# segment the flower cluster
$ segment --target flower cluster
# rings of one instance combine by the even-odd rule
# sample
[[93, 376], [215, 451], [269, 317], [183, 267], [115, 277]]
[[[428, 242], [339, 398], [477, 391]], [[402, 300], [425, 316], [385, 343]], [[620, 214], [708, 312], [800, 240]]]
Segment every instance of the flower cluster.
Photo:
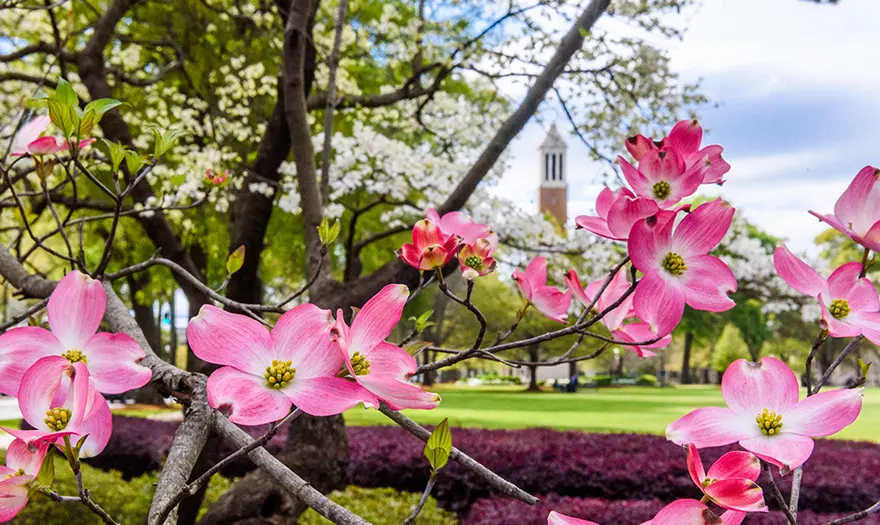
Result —
[[56, 446], [72, 461], [99, 454], [107, 444], [112, 428], [110, 409], [102, 394], [116, 394], [143, 386], [151, 379], [151, 371], [139, 363], [146, 355], [135, 341], [126, 334], [111, 334], [97, 331], [106, 307], [106, 296], [102, 283], [74, 270], [61, 280], [50, 297], [47, 308], [50, 331], [36, 325], [14, 328], [0, 335], [0, 393], [17, 397], [22, 416], [34, 430], [3, 429], [15, 438], [7, 453], [6, 479], [0, 482], [0, 522], [10, 519], [24, 507], [31, 492], [42, 489], [37, 476], [49, 447]]

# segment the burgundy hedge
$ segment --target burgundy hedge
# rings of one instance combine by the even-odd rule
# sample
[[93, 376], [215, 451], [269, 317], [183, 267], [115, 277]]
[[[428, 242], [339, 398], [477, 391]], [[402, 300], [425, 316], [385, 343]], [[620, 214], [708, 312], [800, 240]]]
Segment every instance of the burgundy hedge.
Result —
[[[452, 430], [455, 445], [504, 477], [532, 493], [608, 500], [656, 500], [668, 502], [678, 498], [699, 498], [700, 494], [687, 475], [683, 450], [659, 436], [625, 434], [607, 435], [537, 429], [515, 430], [456, 429]], [[880, 444], [819, 439], [812, 459], [806, 464], [801, 496], [801, 509], [829, 514], [862, 510], [880, 499]], [[429, 475], [422, 442], [397, 427], [349, 427], [348, 483], [364, 487], [386, 487], [415, 492], [423, 491]], [[169, 447], [176, 423], [114, 416], [114, 436], [103, 453], [89, 462], [101, 468], [121, 470], [127, 478], [160, 468]], [[433, 493], [443, 507], [464, 514], [479, 500], [493, 496], [484, 483], [451, 461], [441, 472]], [[244, 458], [223, 469], [224, 476], [242, 476], [254, 467]], [[707, 467], [732, 446], [702, 450], [703, 460]], [[634, 518], [653, 511], [650, 503], [629, 501]], [[269, 451], [276, 452], [285, 444], [286, 431], [282, 428], [268, 445]], [[788, 493], [791, 475], [778, 480], [783, 490]], [[255, 436], [264, 432], [264, 428], [248, 429]], [[774, 506], [773, 498], [767, 497], [768, 505]], [[776, 523], [755, 521], [756, 525]], [[492, 503], [480, 502], [483, 508]]]

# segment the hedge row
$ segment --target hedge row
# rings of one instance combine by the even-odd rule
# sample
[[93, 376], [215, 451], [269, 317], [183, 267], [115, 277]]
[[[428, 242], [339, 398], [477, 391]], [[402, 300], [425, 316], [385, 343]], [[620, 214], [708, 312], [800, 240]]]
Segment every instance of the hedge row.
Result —
[[[591, 434], [543, 429], [507, 430], [453, 429], [453, 438], [456, 446], [512, 482], [532, 493], [612, 500], [655, 499], [666, 502], [679, 498], [699, 498], [700, 494], [688, 477], [683, 450], [659, 436], [624, 434]], [[851, 512], [868, 507], [880, 497], [880, 445], [858, 442], [819, 440], [811, 460], [806, 464], [801, 494], [801, 509], [822, 513]], [[423, 443], [397, 427], [349, 427], [348, 484], [364, 487], [388, 487], [407, 492], [421, 492], [428, 480], [429, 472], [423, 454]], [[105, 452], [90, 462], [96, 467], [122, 469], [124, 477], [133, 477], [160, 468], [168, 449], [176, 424], [134, 418], [114, 417], [114, 434]], [[485, 482], [451, 462], [440, 474], [433, 493], [443, 508], [464, 514], [477, 500], [493, 495]], [[254, 467], [244, 458], [221, 471], [224, 476], [238, 477]], [[703, 450], [703, 460], [707, 466], [734, 446]], [[279, 451], [286, 441], [286, 432], [281, 430], [267, 446], [271, 452]], [[778, 480], [784, 492], [789, 490], [791, 475]], [[253, 435], [262, 434], [263, 428], [249, 429]]]
[[[496, 525], [500, 524], [535, 525], [546, 525], [549, 512], [553, 510], [575, 517], [586, 519], [605, 525], [637, 525], [649, 520], [664, 506], [664, 502], [656, 499], [642, 500], [610, 500], [595, 498], [585, 498], [563, 497], [552, 495], [545, 498], [536, 506], [531, 506], [500, 497], [482, 499], [473, 505], [461, 525]], [[779, 525], [788, 522], [783, 513], [774, 511], [766, 514], [750, 514], [743, 523], [746, 525]], [[817, 514], [810, 511], [800, 511], [798, 515], [798, 525], [819, 525], [843, 516], [845, 514]], [[859, 521], [859, 525], [880, 525], [880, 517], [875, 516]]]

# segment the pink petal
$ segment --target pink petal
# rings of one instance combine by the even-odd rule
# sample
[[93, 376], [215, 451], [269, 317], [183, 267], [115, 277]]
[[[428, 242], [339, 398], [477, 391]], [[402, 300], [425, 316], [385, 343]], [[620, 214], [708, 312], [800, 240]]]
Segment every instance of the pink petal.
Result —
[[840, 223], [860, 234], [864, 233], [878, 220], [876, 206], [871, 205], [871, 193], [877, 178], [878, 170], [871, 166], [865, 166], [856, 176], [835, 204], [834, 215]]
[[718, 184], [720, 185], [724, 183], [723, 176], [730, 171], [731, 167], [729, 163], [722, 158], [723, 147], [716, 145], [710, 145], [697, 152], [694, 156], [698, 162], [704, 163], [701, 169], [703, 177], [703, 184]]
[[767, 512], [767, 507], [765, 503], [762, 489], [754, 481], [743, 478], [730, 478], [715, 482], [706, 487], [705, 492], [713, 502], [726, 509], [745, 512]]
[[680, 254], [687, 259], [691, 256], [698, 255], [704, 255], [717, 246], [728, 231], [736, 210], [720, 198], [701, 205], [682, 219], [681, 223], [677, 226], [673, 235], [670, 251]]
[[246, 316], [227, 312], [211, 305], [203, 305], [197, 316], [190, 320], [187, 330], [188, 342], [196, 356], [207, 362], [235, 367], [239, 370], [262, 377], [267, 366], [271, 364], [272, 354], [272, 344], [268, 330], [257, 321]]
[[548, 516], [548, 525], [599, 525], [593, 522], [570, 517], [565, 515], [560, 514], [552, 510]]
[[741, 451], [733, 451], [725, 454], [712, 465], [707, 473], [707, 477], [720, 480], [734, 478], [741, 478], [754, 481], [758, 479], [761, 471], [760, 462], [757, 457], [749, 453]]
[[640, 170], [633, 166], [625, 159], [621, 156], [618, 156], [617, 161], [627, 182], [633, 189], [636, 195], [646, 197], [653, 197], [653, 192], [652, 185], [654, 181], [649, 181], [646, 177]]
[[417, 251], [422, 252], [431, 245], [442, 245], [447, 240], [447, 236], [442, 232], [438, 224], [428, 220], [419, 220], [414, 227], [412, 233], [413, 244]]
[[652, 184], [658, 181], [674, 181], [680, 177], [686, 170], [686, 166], [682, 157], [678, 152], [673, 149], [664, 149], [662, 150], [653, 150], [646, 152], [639, 162], [638, 168], [648, 182]]
[[0, 481], [0, 522], [5, 522], [13, 519], [26, 505], [28, 501], [29, 491], [26, 485], [35, 478], [33, 476], [25, 475], [14, 477]]
[[40, 430], [23, 430], [4, 427], [0, 427], [5, 432], [17, 439], [22, 441], [29, 447], [40, 447], [47, 444], [52, 444], [58, 441], [65, 436], [69, 436], [76, 433], [67, 430], [59, 432], [48, 432]]
[[348, 342], [350, 353], [358, 352], [367, 356], [374, 347], [385, 340], [399, 321], [409, 295], [409, 290], [405, 285], [391, 284], [384, 287], [364, 305], [356, 315], [351, 327], [351, 337]]
[[880, 345], [880, 312], [859, 312], [850, 314], [850, 320], [854, 325], [858, 327], [863, 335], [876, 345]]
[[19, 384], [26, 370], [40, 358], [52, 355], [59, 355], [65, 351], [60, 342], [51, 332], [40, 327], [25, 326], [11, 329], [0, 335], [0, 393], [14, 397], [18, 395]]
[[696, 500], [686, 499], [682, 499], [673, 502], [662, 509], [651, 521], [651, 525], [717, 525], [720, 521], [718, 517], [710, 511], [706, 505]]
[[779, 245], [774, 252], [773, 262], [777, 273], [785, 282], [795, 290], [811, 297], [818, 297], [819, 294], [828, 294], [828, 288], [826, 280], [819, 275], [816, 271], [795, 255], [784, 245]]
[[485, 238], [491, 233], [488, 225], [477, 223], [470, 217], [458, 211], [453, 211], [444, 215], [440, 223], [441, 229], [445, 235], [453, 234], [460, 237], [464, 243], [471, 244], [475, 243], [479, 238]]
[[582, 228], [602, 237], [614, 240], [622, 240], [616, 238], [609, 228], [606, 219], [598, 217], [582, 215], [576, 217], [575, 221], [577, 228]]
[[828, 331], [829, 335], [836, 338], [853, 337], [861, 333], [861, 329], [850, 322], [852, 320], [858, 320], [858, 317], [847, 316], [841, 319], [834, 318], [829, 311], [825, 301], [831, 302], [820, 293], [819, 301], [822, 314], [820, 323], [823, 328]]
[[[730, 409], [753, 419], [765, 408], [778, 414], [782, 414], [797, 403], [799, 394], [799, 382], [791, 369], [778, 359], [770, 356], [762, 358], [759, 363], [752, 363], [742, 359], [733, 362], [727, 369], [722, 379], [722, 394]], [[753, 425], [757, 430], [757, 424], [752, 420]]]
[[[630, 287], [625, 272], [621, 270], [615, 274], [605, 291], [599, 298], [597, 305], [600, 312], [604, 312], [622, 297]], [[630, 316], [634, 299], [634, 294], [629, 294], [617, 307], [605, 314], [602, 320], [606, 327], [611, 331], [618, 329], [626, 318]], [[590, 284], [597, 286], [596, 294], [604, 281], [603, 279]]]
[[[657, 334], [653, 332], [647, 322], [641, 321], [624, 325], [613, 332], [614, 338], [621, 341], [632, 342], [640, 342], [649, 341], [657, 339]], [[654, 356], [657, 354], [647, 349], [663, 348], [671, 344], [672, 334], [668, 334], [652, 344], [638, 345], [625, 345], [624, 348], [634, 351], [641, 358]]]
[[671, 283], [665, 280], [660, 270], [650, 270], [640, 281], [634, 293], [634, 311], [639, 318], [649, 323], [651, 330], [658, 335], [665, 335], [671, 333], [678, 324], [683, 316], [685, 301], [684, 293], [677, 283]]
[[614, 203], [609, 211], [607, 221], [609, 231], [613, 234], [616, 239], [624, 240], [627, 239], [634, 224], [641, 219], [651, 216], [661, 211], [656, 202], [651, 199], [643, 198], [637, 198], [621, 197]]
[[694, 483], [703, 491], [703, 481], [707, 478], [697, 447], [692, 444], [688, 444], [686, 447], [686, 461], [689, 475]]
[[373, 407], [378, 407], [379, 403], [375, 396], [357, 382], [336, 377], [313, 377], [300, 380], [296, 378], [286, 392], [289, 398], [298, 408], [309, 414], [316, 416], [328, 416], [341, 413], [361, 403]]
[[6, 452], [6, 466], [11, 470], [16, 471], [20, 469], [26, 474], [36, 476], [39, 472], [41, 468], [49, 447], [50, 443], [44, 443], [36, 447], [34, 451], [29, 448], [25, 442], [19, 439], [15, 439], [9, 445]]
[[620, 193], [615, 191], [608, 187], [604, 187], [598, 195], [596, 203], [596, 213], [601, 218], [606, 218], [611, 207], [620, 196]]
[[863, 389], [857, 388], [821, 392], [798, 402], [795, 406], [786, 411], [783, 416], [783, 432], [788, 432], [815, 437], [831, 436], [854, 422], [858, 416], [862, 407]]
[[44, 132], [49, 125], [51, 121], [49, 117], [45, 115], [41, 115], [34, 118], [22, 126], [15, 138], [11, 150], [13, 156], [22, 155], [26, 153], [29, 144], [38, 139], [40, 135]]
[[396, 253], [399, 258], [414, 268], [419, 269], [420, 266], [421, 252], [415, 248], [413, 244], [406, 243], [401, 246]]
[[700, 124], [696, 119], [690, 120], [683, 120], [677, 123], [670, 132], [668, 136], [669, 142], [684, 158], [696, 152], [699, 148], [702, 139], [703, 131]]
[[653, 141], [640, 134], [626, 139], [625, 145], [630, 154], [638, 161], [646, 152], [657, 148]]
[[438, 212], [435, 208], [428, 208], [425, 215], [426, 219], [438, 225], [442, 222]]
[[875, 288], [869, 280], [859, 277], [863, 266], [858, 262], [851, 262], [842, 265], [833, 271], [827, 282], [830, 295], [825, 295], [826, 298], [835, 299], [846, 299], [852, 311], [860, 310], [876, 311], [880, 310], [880, 301]]
[[543, 286], [533, 293], [532, 302], [539, 312], [551, 319], [562, 323], [566, 322], [568, 316], [567, 312], [571, 302], [571, 297], [567, 292], [563, 292], [551, 286]]
[[531, 287], [525, 273], [518, 269], [516, 269], [512, 275], [513, 280], [515, 281], [519, 290], [523, 297], [527, 300], [531, 300], [532, 294]]
[[296, 371], [296, 378], [305, 378], [323, 376], [335, 376], [343, 367], [343, 357], [331, 338], [331, 330], [334, 324], [332, 313], [328, 310], [321, 309], [309, 302], [292, 308], [281, 316], [271, 331], [270, 337], [273, 359], [284, 361], [290, 360]]
[[753, 416], [749, 417], [738, 415], [726, 408], [714, 407], [703, 407], [695, 410], [671, 423], [666, 430], [667, 439], [679, 445], [692, 444], [698, 448], [721, 446], [759, 435], [761, 435]]
[[424, 391], [419, 387], [408, 382], [417, 367], [416, 360], [404, 350], [395, 345], [383, 342], [377, 345], [369, 357], [370, 369], [369, 374], [357, 376], [357, 380], [378, 397], [387, 403], [392, 409], [399, 410], [405, 408], [421, 408], [430, 409], [436, 407], [440, 400], [438, 395]]
[[[78, 144], [78, 149], [83, 149], [87, 147], [96, 141], [96, 139], [94, 138], [89, 138], [87, 139], [81, 140]], [[64, 149], [67, 149], [66, 144]]]
[[687, 170], [675, 179], [670, 181], [670, 192], [666, 199], [660, 201], [660, 207], [665, 208], [670, 208], [681, 200], [695, 193], [699, 188], [703, 181], [702, 172], [696, 167]]
[[628, 252], [634, 266], [643, 273], [647, 273], [654, 269], [659, 268], [662, 257], [669, 252], [674, 212], [661, 212], [653, 219], [643, 219], [636, 222], [630, 232], [628, 243]]
[[[291, 401], [286, 394], [277, 389], [270, 388], [263, 377], [246, 373], [230, 366], [226, 366], [214, 371], [208, 379], [207, 386], [208, 401], [211, 406], [227, 413], [229, 420], [237, 424], [252, 426], [274, 422], [284, 418], [291, 411]], [[296, 383], [296, 376], [292, 382]]]
[[721, 525], [740, 525], [747, 515], [748, 513], [736, 511], [728, 510], [721, 515]]
[[[46, 410], [60, 406], [59, 398], [63, 399], [71, 396], [65, 395], [62, 389], [66, 387], [75, 370], [71, 363], [61, 356], [50, 356], [41, 358], [26, 371], [22, 378], [18, 394], [19, 407], [25, 420], [35, 429], [43, 431], [50, 430], [44, 422]], [[71, 414], [72, 419], [77, 414]], [[64, 387], [61, 382], [65, 382]]]
[[809, 209], [809, 213], [818, 218], [819, 220], [828, 224], [842, 233], [852, 238], [854, 235], [853, 231], [851, 230], [837, 219], [834, 215], [826, 214], [820, 214]]
[[66, 149], [66, 143], [62, 140], [59, 144], [59, 140], [52, 136], [43, 136], [28, 144], [28, 151], [35, 155], [40, 155], [53, 154]]
[[576, 271], [572, 269], [563, 278], [565, 284], [571, 295], [585, 306], [588, 306], [591, 302], [580, 282], [579, 278]]
[[803, 464], [811, 455], [814, 444], [811, 438], [787, 432], [783, 426], [783, 432], [777, 435], [769, 436], [763, 435], [740, 441], [740, 446], [753, 453], [761, 459], [779, 467], [783, 475]]
[[96, 333], [104, 313], [106, 305], [106, 295], [101, 282], [93, 279], [78, 271], [73, 271], [64, 277], [58, 284], [50, 297], [47, 308], [48, 321], [52, 331], [66, 349], [82, 349], [87, 340]]
[[687, 304], [697, 310], [720, 312], [734, 308], [735, 302], [727, 296], [737, 290], [737, 281], [729, 267], [721, 260], [709, 255], [703, 255], [685, 259], [688, 268], [685, 272], [681, 281]]
[[537, 291], [537, 289], [546, 285], [547, 271], [547, 262], [545, 257], [535, 257], [528, 265], [525, 271], [525, 275], [528, 281], [533, 294]]
[[[80, 427], [86, 417], [90, 415], [94, 408], [96, 399], [94, 395], [96, 391], [92, 382], [90, 376], [86, 363], [82, 362], [77, 362], [72, 365], [73, 371], [73, 378], [69, 389], [66, 393], [66, 397], [61, 406], [68, 408], [71, 412], [70, 419], [65, 430], [70, 430], [76, 434], [80, 434]], [[57, 394], [51, 406], [55, 407], [59, 399]]]
[[146, 356], [143, 351], [131, 337], [124, 333], [111, 334], [107, 333], [97, 333], [88, 340], [84, 346], [83, 351], [86, 356], [91, 377], [98, 391], [110, 394], [117, 394], [138, 388], [148, 383], [152, 377], [152, 373], [150, 369], [138, 363]]
[[112, 433], [112, 416], [108, 404], [98, 391], [91, 388], [91, 404], [82, 421], [76, 428], [76, 435], [81, 436], [88, 436], [80, 452], [80, 457], [86, 458], [95, 456], [101, 453], [106, 446]]

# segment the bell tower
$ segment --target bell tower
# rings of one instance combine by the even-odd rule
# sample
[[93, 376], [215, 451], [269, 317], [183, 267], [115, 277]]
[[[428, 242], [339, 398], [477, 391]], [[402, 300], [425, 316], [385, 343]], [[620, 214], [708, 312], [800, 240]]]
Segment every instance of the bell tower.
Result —
[[538, 201], [539, 213], [550, 213], [563, 227], [567, 220], [567, 169], [568, 165], [566, 157], [567, 146], [559, 134], [554, 123], [539, 147], [539, 173], [540, 181]]

